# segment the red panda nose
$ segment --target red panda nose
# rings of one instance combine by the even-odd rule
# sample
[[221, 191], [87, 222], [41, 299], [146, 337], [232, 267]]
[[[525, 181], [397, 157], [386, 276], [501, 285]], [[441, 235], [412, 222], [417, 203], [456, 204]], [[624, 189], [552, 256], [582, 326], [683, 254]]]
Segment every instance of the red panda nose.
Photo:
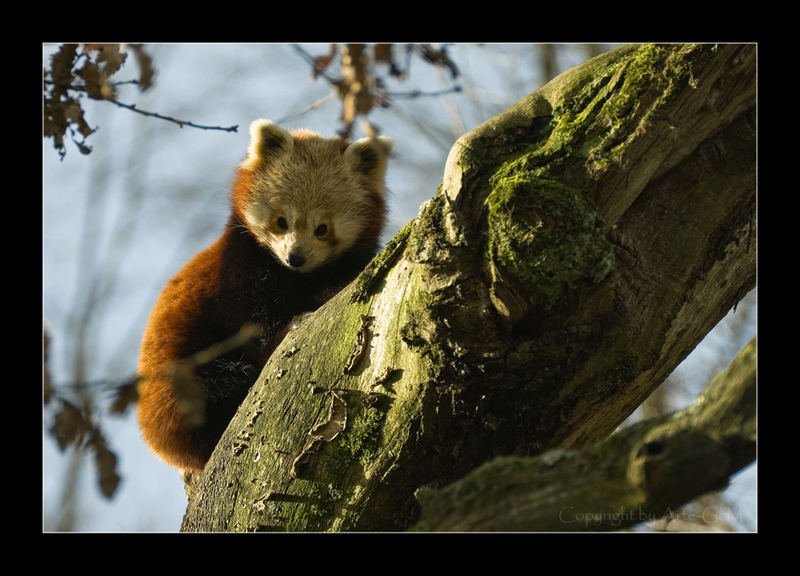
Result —
[[306, 260], [302, 254], [296, 253], [290, 253], [287, 258], [287, 263], [288, 261], [289, 266], [296, 268], [303, 266]]

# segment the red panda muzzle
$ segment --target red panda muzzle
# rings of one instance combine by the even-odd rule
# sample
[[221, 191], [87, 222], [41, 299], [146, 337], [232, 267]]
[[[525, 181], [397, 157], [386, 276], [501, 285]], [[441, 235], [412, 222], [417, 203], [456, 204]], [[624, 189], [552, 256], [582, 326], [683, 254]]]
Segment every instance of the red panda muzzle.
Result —
[[287, 262], [290, 266], [294, 268], [298, 268], [302, 267], [305, 263], [306, 259], [301, 253], [297, 252], [291, 252], [287, 258]]

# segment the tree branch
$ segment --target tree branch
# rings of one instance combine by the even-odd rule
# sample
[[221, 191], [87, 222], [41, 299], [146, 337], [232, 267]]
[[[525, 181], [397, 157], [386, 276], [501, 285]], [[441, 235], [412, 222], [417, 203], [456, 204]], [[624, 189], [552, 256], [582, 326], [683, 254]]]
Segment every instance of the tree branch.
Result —
[[754, 338], [741, 352], [725, 371], [716, 376], [692, 406], [667, 417], [651, 419], [621, 431], [592, 447], [580, 451], [552, 450], [533, 458], [500, 458], [484, 465], [442, 490], [419, 490], [422, 513], [415, 531], [569, 531], [616, 530], [656, 519], [708, 491], [723, 488], [731, 475], [756, 459], [756, 342]]
[[119, 107], [124, 108], [139, 114], [164, 120], [175, 123], [181, 128], [185, 126], [206, 130], [217, 130], [229, 132], [237, 132], [239, 125], [233, 125], [228, 127], [203, 125], [188, 121], [181, 120], [158, 113], [143, 110], [136, 107], [136, 105], [123, 103], [111, 98], [105, 98], [104, 101], [107, 101]]

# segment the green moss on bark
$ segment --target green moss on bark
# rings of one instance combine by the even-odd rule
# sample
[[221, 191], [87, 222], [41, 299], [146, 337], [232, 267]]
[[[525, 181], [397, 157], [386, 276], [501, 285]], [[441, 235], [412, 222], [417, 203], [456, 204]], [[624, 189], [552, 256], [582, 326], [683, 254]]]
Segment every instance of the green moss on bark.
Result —
[[367, 466], [376, 457], [381, 435], [381, 431], [386, 415], [384, 411], [374, 407], [365, 409], [353, 422], [342, 439], [341, 444], [342, 449], [346, 451], [350, 457], [359, 461], [362, 466]]
[[596, 177], [622, 160], [627, 142], [653, 120], [669, 122], [669, 118], [662, 118], [658, 112], [688, 86], [693, 87], [697, 84], [692, 70], [698, 45], [684, 45], [677, 51], [671, 46], [652, 44], [624, 49], [629, 52], [625, 57], [616, 59], [612, 64], [596, 68], [595, 74], [583, 74], [574, 78], [567, 76], [563, 82], [556, 81], [544, 91], [547, 97], [554, 90], [563, 89], [565, 84], [570, 85], [570, 95], [559, 99], [553, 110], [552, 129], [546, 141], [539, 144], [532, 154], [540, 164], [568, 155], [572, 160], [585, 158], [587, 174]]
[[487, 259], [506, 279], [511, 278], [517, 290], [521, 290], [531, 308], [546, 312], [553, 310], [566, 292], [580, 282], [598, 282], [604, 279], [613, 267], [614, 259], [612, 246], [605, 236], [604, 223], [580, 193], [553, 180], [537, 176], [536, 172], [525, 169], [526, 160], [524, 156], [501, 167], [491, 179], [492, 192], [486, 200], [487, 216], [487, 232], [486, 239]]
[[[676, 51], [672, 46], [646, 45], [630, 49], [612, 64], [599, 67], [594, 74], [567, 75], [553, 84], [552, 90], [568, 90], [569, 96], [559, 98], [548, 119], [548, 124], [528, 133], [528, 145], [498, 163], [488, 183], [488, 192], [485, 198], [485, 240], [495, 305], [502, 314], [514, 320], [529, 312], [548, 313], [556, 309], [565, 294], [581, 283], [601, 282], [614, 267], [614, 252], [605, 236], [606, 227], [584, 189], [589, 183], [623, 160], [627, 143], [652, 121], [669, 121], [661, 118], [659, 112], [672, 98], [694, 82], [691, 63], [698, 46], [688, 45]], [[567, 160], [571, 163], [582, 163], [587, 180], [562, 178], [565, 172], [577, 173], [564, 165]], [[546, 89], [539, 98], [552, 96]]]

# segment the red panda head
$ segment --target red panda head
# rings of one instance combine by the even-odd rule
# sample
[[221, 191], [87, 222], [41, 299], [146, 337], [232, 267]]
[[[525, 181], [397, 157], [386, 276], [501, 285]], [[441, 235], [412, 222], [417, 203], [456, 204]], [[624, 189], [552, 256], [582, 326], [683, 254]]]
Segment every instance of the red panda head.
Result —
[[260, 244], [270, 250], [279, 262], [298, 272], [309, 272], [338, 257], [356, 245], [371, 245], [377, 241], [385, 220], [385, 189], [384, 178], [392, 141], [384, 137], [362, 139], [351, 143], [340, 138], [327, 139], [308, 131], [289, 132], [270, 121], [261, 119], [251, 123], [247, 158], [239, 165], [233, 192], [233, 201], [235, 214]]

